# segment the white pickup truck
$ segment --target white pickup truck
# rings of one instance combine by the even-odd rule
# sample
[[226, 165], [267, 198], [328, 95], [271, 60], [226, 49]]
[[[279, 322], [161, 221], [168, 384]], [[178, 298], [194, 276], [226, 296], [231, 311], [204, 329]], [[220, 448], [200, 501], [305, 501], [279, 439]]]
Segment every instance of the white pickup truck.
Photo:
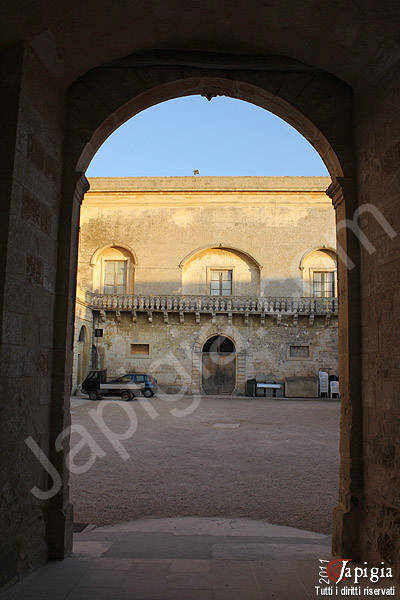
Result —
[[105, 370], [95, 370], [89, 372], [81, 386], [82, 392], [88, 394], [91, 400], [99, 400], [105, 396], [117, 396], [126, 401], [132, 400], [135, 396], [140, 394], [148, 398], [155, 394], [157, 387], [157, 381], [149, 375], [144, 373], [127, 373], [121, 376], [107, 380]]

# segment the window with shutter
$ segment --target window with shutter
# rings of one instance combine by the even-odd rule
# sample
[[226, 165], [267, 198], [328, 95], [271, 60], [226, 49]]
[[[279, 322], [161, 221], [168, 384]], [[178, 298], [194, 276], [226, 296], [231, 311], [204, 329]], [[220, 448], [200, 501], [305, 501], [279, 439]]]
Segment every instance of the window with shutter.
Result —
[[104, 260], [104, 275], [103, 294], [116, 294], [121, 295], [126, 293], [126, 286], [127, 262], [118, 260]]

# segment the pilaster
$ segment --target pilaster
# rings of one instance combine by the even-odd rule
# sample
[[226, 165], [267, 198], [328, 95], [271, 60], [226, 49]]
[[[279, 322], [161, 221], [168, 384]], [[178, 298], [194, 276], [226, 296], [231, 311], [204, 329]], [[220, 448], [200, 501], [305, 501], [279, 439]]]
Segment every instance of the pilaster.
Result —
[[[360, 558], [360, 542], [359, 538], [360, 518], [363, 500], [362, 400], [361, 389], [361, 334], [360, 289], [360, 248], [358, 239], [346, 224], [353, 219], [353, 215], [357, 205], [356, 189], [353, 180], [342, 178], [336, 178], [325, 192], [332, 200], [336, 213], [338, 260], [339, 324], [338, 332], [339, 342], [339, 367], [341, 398], [340, 437], [340, 478], [339, 503], [334, 512], [332, 550], [334, 555], [339, 556], [350, 557], [356, 560]], [[341, 260], [339, 256], [345, 256], [347, 260]]]

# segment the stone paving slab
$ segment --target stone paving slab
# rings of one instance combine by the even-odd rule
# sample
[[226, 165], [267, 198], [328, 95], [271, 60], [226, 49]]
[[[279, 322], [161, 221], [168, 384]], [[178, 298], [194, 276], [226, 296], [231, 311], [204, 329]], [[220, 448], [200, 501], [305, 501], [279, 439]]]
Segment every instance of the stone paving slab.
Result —
[[291, 527], [271, 524], [264, 521], [241, 518], [230, 519], [218, 518], [180, 517], [182, 518], [163, 518], [141, 519], [112, 526], [104, 526], [100, 528], [88, 528], [79, 534], [79, 539], [100, 539], [96, 536], [103, 536], [108, 532], [114, 534], [121, 532], [142, 532], [147, 533], [156, 532], [172, 533], [182, 535], [192, 535], [197, 534], [239, 536], [272, 536], [292, 538], [327, 539], [327, 535], [311, 531], [301, 530]]
[[[290, 555], [298, 553], [299, 546], [304, 555], [313, 555], [316, 548], [325, 554], [330, 552], [330, 546], [329, 541], [323, 544], [316, 544], [307, 540], [301, 545], [297, 539], [285, 539], [284, 549], [282, 549], [282, 543], [278, 544], [279, 538], [273, 538], [274, 543], [269, 542], [266, 538], [242, 538], [238, 544], [238, 538], [217, 536], [178, 536], [162, 534], [141, 534], [122, 539], [112, 539], [110, 547], [101, 555], [105, 558], [156, 558], [161, 559], [172, 558], [177, 559], [181, 558], [194, 559], [229, 558], [235, 558], [239, 560], [265, 560], [273, 555], [279, 556], [283, 553]], [[78, 553], [80, 553], [79, 541], [76, 546]]]
[[[61, 561], [50, 563], [27, 577], [23, 582], [0, 594], [0, 600], [319, 600], [315, 593], [318, 575], [318, 559], [331, 559], [329, 536], [306, 537], [303, 531], [291, 528], [291, 538], [282, 527], [264, 524], [264, 529], [249, 521], [247, 531], [244, 520], [240, 520], [241, 536], [221, 535], [221, 531], [231, 532], [232, 528], [223, 518], [219, 524], [213, 519], [205, 519], [201, 524], [193, 520], [194, 529], [190, 532], [187, 521], [178, 518], [174, 524], [169, 521], [168, 526], [175, 526], [174, 531], [185, 532], [185, 536], [166, 532], [161, 519], [154, 519], [154, 523], [147, 523], [148, 532], [140, 531], [143, 523], [137, 523], [139, 531], [135, 529], [135, 523], [126, 524], [126, 531], [113, 531], [108, 527], [75, 534], [76, 548], [86, 552]], [[251, 531], [263, 531], [264, 536], [252, 536]], [[207, 528], [220, 533], [206, 535]], [[330, 595], [329, 598], [340, 599], [343, 595]], [[99, 539], [87, 539], [96, 535]], [[194, 533], [201, 530], [202, 534]]]
[[212, 558], [217, 559], [232, 559], [246, 561], [280, 559], [285, 560], [294, 559], [300, 555], [305, 558], [312, 558], [318, 555], [325, 558], [330, 552], [330, 544], [310, 544], [309, 546], [292, 541], [291, 545], [287, 543], [283, 544], [259, 543], [249, 542], [246, 544], [216, 544], [212, 546]]

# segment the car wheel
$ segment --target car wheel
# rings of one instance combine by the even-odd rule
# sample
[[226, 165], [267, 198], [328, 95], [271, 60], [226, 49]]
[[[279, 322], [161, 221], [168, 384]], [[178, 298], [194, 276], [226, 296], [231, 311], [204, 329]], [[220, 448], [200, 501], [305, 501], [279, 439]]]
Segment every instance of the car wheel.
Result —
[[90, 392], [89, 393], [89, 399], [92, 401], [96, 401], [100, 399], [99, 393], [92, 391]]
[[153, 396], [153, 392], [149, 389], [146, 389], [142, 390], [142, 395], [147, 398], [149, 398]]
[[122, 400], [127, 402], [132, 400], [133, 399], [133, 395], [129, 392], [127, 391], [125, 391], [121, 393], [121, 398]]

